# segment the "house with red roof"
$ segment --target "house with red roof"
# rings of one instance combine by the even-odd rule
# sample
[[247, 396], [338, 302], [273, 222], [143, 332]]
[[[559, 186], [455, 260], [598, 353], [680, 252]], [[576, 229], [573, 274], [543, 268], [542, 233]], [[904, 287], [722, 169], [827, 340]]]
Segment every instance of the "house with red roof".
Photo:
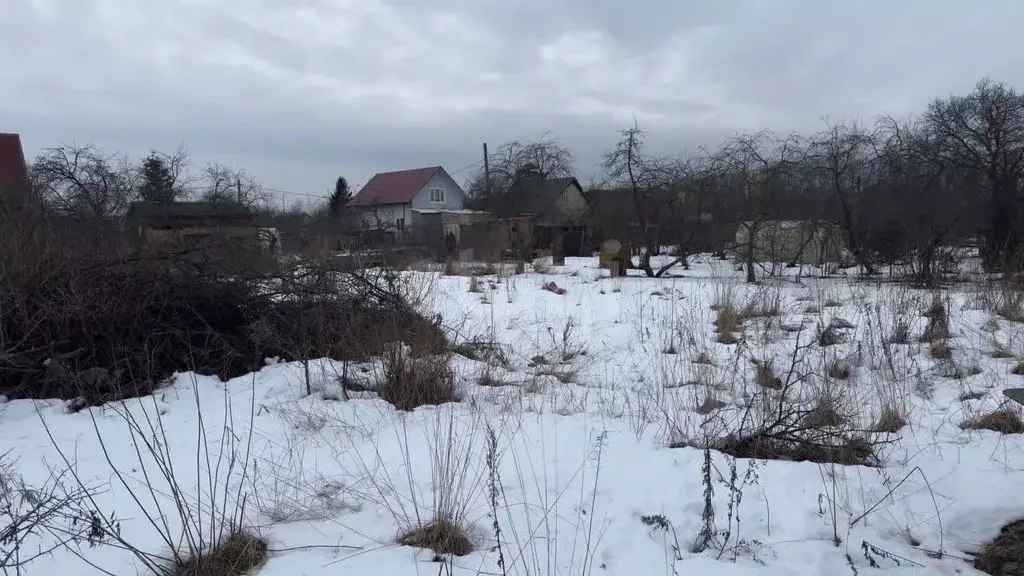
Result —
[[466, 200], [466, 193], [441, 166], [428, 167], [375, 174], [346, 205], [357, 226], [365, 230], [385, 230], [402, 232], [418, 225], [421, 220], [429, 219], [443, 213], [463, 211]]

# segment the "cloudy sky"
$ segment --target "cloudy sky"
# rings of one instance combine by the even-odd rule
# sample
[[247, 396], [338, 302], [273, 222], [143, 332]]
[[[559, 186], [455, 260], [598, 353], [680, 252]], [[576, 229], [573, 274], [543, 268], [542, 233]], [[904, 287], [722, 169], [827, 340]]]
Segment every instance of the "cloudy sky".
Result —
[[476, 168], [482, 143], [537, 138], [549, 131], [574, 151], [582, 179], [594, 174], [602, 151], [614, 144], [617, 130], [637, 120], [647, 130], [652, 151], [676, 155], [740, 131], [764, 128], [805, 131], [820, 127], [823, 117], [871, 119], [880, 111], [903, 116], [921, 109], [932, 97], [967, 91], [984, 75], [1024, 88], [1024, 52], [1018, 36], [1024, 27], [1024, 3], [1019, 0], [854, 0], [502, 0], [0, 0], [0, 131], [20, 132], [30, 157], [43, 147], [74, 141], [135, 154], [187, 145], [196, 163], [219, 161], [246, 168], [272, 188], [316, 196], [326, 194], [338, 174], [360, 184], [377, 171], [442, 164], [461, 182]]

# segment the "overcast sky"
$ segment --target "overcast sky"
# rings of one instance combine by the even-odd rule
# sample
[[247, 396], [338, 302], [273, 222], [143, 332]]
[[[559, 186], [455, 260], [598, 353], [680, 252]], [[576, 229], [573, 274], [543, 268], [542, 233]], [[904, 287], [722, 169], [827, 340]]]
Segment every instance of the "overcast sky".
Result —
[[21, 132], [29, 157], [45, 146], [74, 141], [135, 154], [186, 145], [197, 164], [215, 160], [245, 168], [273, 189], [324, 196], [340, 174], [359, 184], [378, 171], [442, 164], [462, 183], [481, 158], [481, 143], [537, 138], [549, 131], [574, 151], [582, 180], [595, 173], [601, 155], [635, 116], [647, 133], [652, 151], [675, 155], [743, 130], [809, 131], [821, 126], [822, 117], [873, 119], [880, 111], [900, 115], [916, 112], [935, 96], [966, 92], [984, 75], [1024, 88], [1024, 3], [1019, 0], [828, 0], [502, 0], [0, 0], [0, 131]]

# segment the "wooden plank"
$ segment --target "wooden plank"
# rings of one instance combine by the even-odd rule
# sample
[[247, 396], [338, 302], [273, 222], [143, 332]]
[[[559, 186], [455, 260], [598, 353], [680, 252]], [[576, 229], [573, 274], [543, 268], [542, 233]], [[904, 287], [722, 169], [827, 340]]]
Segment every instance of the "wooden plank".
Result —
[[1020, 404], [1024, 405], [1024, 388], [1011, 388], [1009, 389], [1004, 389], [1003, 394], [1008, 398]]

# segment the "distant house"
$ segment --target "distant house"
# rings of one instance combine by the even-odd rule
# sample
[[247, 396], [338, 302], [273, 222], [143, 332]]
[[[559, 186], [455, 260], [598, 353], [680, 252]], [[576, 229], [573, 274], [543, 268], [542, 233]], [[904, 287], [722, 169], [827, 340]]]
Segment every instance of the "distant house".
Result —
[[30, 179], [19, 134], [0, 133], [0, 205], [12, 208], [24, 201], [30, 189]]
[[135, 202], [130, 206], [127, 217], [133, 236], [148, 248], [174, 247], [179, 248], [200, 248], [218, 246], [231, 246], [250, 249], [258, 248], [261, 243], [260, 233], [252, 212], [234, 203], [187, 202]]
[[346, 204], [354, 225], [361, 229], [402, 233], [419, 224], [422, 216], [437, 214], [443, 212], [463, 210], [466, 199], [466, 193], [441, 166], [381, 173], [377, 174]]
[[577, 179], [572, 177], [554, 178], [543, 178], [537, 175], [527, 175], [519, 178], [514, 182], [509, 193], [499, 200], [498, 213], [507, 216], [529, 216], [532, 220], [532, 242], [536, 250], [558, 252], [568, 256], [583, 256], [586, 252], [587, 223], [589, 210], [587, 199]]
[[535, 218], [537, 225], [544, 226], [579, 226], [584, 224], [588, 211], [588, 203], [582, 187], [575, 177], [562, 178], [528, 179], [520, 184], [521, 189], [513, 192], [523, 194], [528, 200], [521, 215], [529, 215]]

